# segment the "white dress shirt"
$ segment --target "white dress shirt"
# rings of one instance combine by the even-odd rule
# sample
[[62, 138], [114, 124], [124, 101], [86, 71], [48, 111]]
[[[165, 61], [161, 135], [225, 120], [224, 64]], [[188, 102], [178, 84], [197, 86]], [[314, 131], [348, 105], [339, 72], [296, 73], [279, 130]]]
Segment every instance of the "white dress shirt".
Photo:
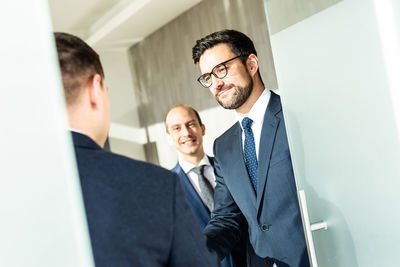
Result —
[[[254, 137], [255, 146], [257, 158], [258, 160], [261, 133], [264, 117], [267, 106], [268, 105], [271, 93], [268, 89], [264, 89], [263, 93], [262, 93], [253, 106], [247, 115], [253, 122], [251, 127]], [[242, 129], [242, 147], [244, 150], [244, 145], [245, 137], [242, 124], [243, 117], [236, 113], [236, 117], [239, 122]]]
[[81, 133], [79, 134], [83, 134], [86, 135], [84, 133], [77, 129], [71, 128], [67, 129], [72, 132]]
[[188, 177], [191, 183], [195, 189], [198, 194], [200, 195], [200, 189], [198, 179], [198, 175], [192, 171], [191, 171], [194, 167], [198, 166], [205, 165], [204, 170], [204, 174], [205, 178], [209, 181], [212, 187], [215, 188], [216, 183], [215, 182], [214, 170], [206, 154], [204, 156], [198, 165], [195, 165], [184, 160], [183, 159], [179, 153], [178, 160], [178, 161], [181, 167]]

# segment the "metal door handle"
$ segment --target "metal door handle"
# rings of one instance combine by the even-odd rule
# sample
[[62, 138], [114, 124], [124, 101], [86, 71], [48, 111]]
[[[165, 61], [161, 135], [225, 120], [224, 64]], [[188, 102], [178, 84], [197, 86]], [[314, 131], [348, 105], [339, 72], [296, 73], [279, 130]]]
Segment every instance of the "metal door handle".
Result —
[[310, 222], [307, 205], [306, 198], [304, 190], [298, 190], [298, 196], [301, 215], [302, 217], [305, 236], [306, 243], [308, 251], [311, 267], [318, 267], [318, 265], [315, 250], [313, 241], [312, 232], [315, 231], [323, 229], [327, 230], [327, 223], [323, 221], [318, 222], [311, 224]]

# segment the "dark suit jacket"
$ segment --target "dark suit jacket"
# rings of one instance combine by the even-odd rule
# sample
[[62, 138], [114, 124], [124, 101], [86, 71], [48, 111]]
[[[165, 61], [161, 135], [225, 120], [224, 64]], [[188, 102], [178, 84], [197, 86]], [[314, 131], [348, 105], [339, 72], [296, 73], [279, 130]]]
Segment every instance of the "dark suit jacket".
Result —
[[[216, 176], [215, 205], [211, 220], [204, 232], [208, 238], [208, 245], [219, 253], [220, 257], [228, 253], [232, 243], [237, 239], [238, 233], [244, 230], [248, 231], [251, 245], [257, 255], [266, 260], [267, 265], [271, 265], [275, 261], [278, 266], [303, 267], [309, 266], [301, 218], [297, 198], [297, 194], [281, 105], [279, 96], [272, 92], [269, 103], [265, 113], [260, 142], [258, 163], [258, 185], [256, 194], [251, 184], [244, 161], [242, 145], [242, 132], [239, 122], [235, 124], [216, 140], [214, 144], [214, 167]], [[250, 266], [258, 266], [256, 256], [249, 259], [255, 262]], [[248, 223], [247, 230], [244, 222]]]
[[[202, 231], [210, 220], [210, 213], [195, 189], [179, 163], [177, 163], [175, 167], [170, 171], [177, 173], [179, 177], [185, 193], [185, 198], [191, 209], [195, 218], [199, 225]], [[213, 165], [213, 158], [209, 157], [210, 164]]]
[[181, 267], [194, 266], [219, 266], [216, 257], [207, 251], [204, 238], [197, 226], [189, 208], [186, 204], [181, 186], [176, 175], [164, 169], [142, 162], [134, 160], [105, 151], [87, 136], [73, 132], [72, 134], [88, 223], [90, 236], [96, 267], [116, 266], [120, 267], [145, 266], [177, 266]]
[[[185, 193], [185, 198], [191, 209], [195, 218], [199, 225], [202, 231], [211, 219], [210, 214], [207, 208], [204, 204], [199, 195], [193, 186], [186, 174], [178, 162], [175, 167], [171, 171], [177, 173], [179, 177]], [[226, 257], [221, 263], [222, 267], [228, 267], [233, 266], [237, 267], [246, 266], [246, 241], [247, 235], [245, 232], [239, 241], [238, 241], [237, 245], [233, 248], [232, 253], [233, 263], [231, 257]], [[214, 161], [212, 157], [208, 157], [209, 161], [212, 166], [214, 165]]]

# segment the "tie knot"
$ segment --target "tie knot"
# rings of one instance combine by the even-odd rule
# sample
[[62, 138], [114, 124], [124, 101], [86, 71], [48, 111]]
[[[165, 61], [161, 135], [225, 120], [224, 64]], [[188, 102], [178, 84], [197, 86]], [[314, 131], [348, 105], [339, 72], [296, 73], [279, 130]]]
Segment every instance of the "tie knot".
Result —
[[245, 117], [244, 119], [243, 117], [242, 124], [243, 128], [246, 129], [250, 129], [252, 124], [253, 120], [247, 117]]
[[203, 176], [203, 172], [204, 168], [205, 165], [200, 165], [202, 166], [197, 166], [191, 169], [191, 171], [193, 171], [195, 173], [200, 176]]

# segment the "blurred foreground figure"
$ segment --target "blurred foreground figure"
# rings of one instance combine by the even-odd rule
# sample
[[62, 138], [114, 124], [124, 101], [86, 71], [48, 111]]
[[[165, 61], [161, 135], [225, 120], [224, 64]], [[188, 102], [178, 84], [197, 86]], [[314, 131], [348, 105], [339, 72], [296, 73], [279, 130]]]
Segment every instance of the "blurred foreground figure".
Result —
[[101, 64], [97, 53], [79, 38], [65, 33], [55, 33], [55, 37], [69, 119], [76, 155], [95, 263], [97, 267], [106, 266], [177, 266], [181, 267], [194, 266], [218, 266], [217, 257], [206, 250], [205, 241], [185, 201], [182, 189], [176, 175], [159, 167], [107, 152], [102, 149], [107, 137], [110, 125], [110, 109], [108, 93]]

